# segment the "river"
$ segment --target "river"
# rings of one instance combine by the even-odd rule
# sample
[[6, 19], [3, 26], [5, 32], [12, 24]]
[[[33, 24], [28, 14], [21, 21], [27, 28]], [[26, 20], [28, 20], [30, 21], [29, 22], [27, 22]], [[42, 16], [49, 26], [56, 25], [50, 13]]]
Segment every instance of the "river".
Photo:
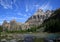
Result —
[[[45, 38], [45, 39], [48, 38], [51, 42], [51, 39], [54, 39], [59, 35], [60, 38], [60, 34], [53, 34], [41, 33], [32, 33], [30, 34], [7, 34], [3, 35], [4, 38], [1, 39], [1, 42], [34, 42], [34, 39]], [[5, 35], [6, 37], [4, 37]]]

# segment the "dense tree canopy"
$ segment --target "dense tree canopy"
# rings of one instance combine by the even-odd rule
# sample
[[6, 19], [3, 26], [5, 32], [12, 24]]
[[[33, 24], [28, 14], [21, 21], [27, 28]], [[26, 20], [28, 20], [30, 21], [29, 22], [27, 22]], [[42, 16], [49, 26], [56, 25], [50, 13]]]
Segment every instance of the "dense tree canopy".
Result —
[[46, 20], [45, 20], [43, 24], [45, 25], [43, 26], [46, 26], [44, 31], [47, 32], [55, 33], [56, 32], [60, 32], [60, 9], [56, 9], [58, 10], [55, 10], [53, 14], [52, 13], [51, 17]]
[[0, 32], [4, 31], [3, 30], [2, 26], [0, 26]]

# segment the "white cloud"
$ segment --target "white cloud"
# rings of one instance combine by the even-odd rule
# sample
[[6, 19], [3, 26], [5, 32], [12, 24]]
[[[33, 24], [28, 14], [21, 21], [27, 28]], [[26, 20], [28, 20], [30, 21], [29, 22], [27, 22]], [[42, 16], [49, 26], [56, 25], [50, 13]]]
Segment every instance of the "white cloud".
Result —
[[22, 17], [23, 18], [19, 17], [13, 17], [15, 16], [11, 17], [5, 16], [5, 18], [0, 18], [0, 21], [9, 20], [15, 19], [18, 20], [25, 19]]
[[15, 14], [23, 17], [27, 17], [31, 14], [25, 14], [27, 13], [24, 14], [20, 12], [18, 12]]
[[43, 9], [44, 11], [49, 10], [53, 9], [52, 8], [52, 7], [48, 1], [47, 3], [44, 3], [41, 7], [40, 5], [40, 9]]
[[34, 4], [30, 5], [32, 4], [26, 4], [25, 7], [26, 11], [25, 9], [26, 12], [31, 11], [37, 6]]
[[15, 14], [22, 16], [22, 13], [18, 12]]
[[15, 6], [15, 10], [16, 12], [19, 8], [19, 6], [16, 2], [16, 0], [14, 0], [13, 3]]
[[[34, 3], [31, 5], [29, 5], [30, 12], [31, 11], [35, 9], [36, 10], [40, 9], [38, 8], [45, 10], [43, 11], [47, 10], [51, 10], [52, 9], [52, 5], [51, 7], [50, 2], [46, 2], [41, 5], [38, 3], [36, 4]], [[27, 9], [28, 9], [28, 8], [27, 7]]]
[[25, 17], [28, 15], [24, 14]]
[[12, 9], [12, 5], [7, 2], [9, 1], [5, 0], [0, 0], [1, 7], [2, 5], [4, 9], [10, 9], [8, 8]]
[[[0, 0], [0, 2], [1, 6], [5, 9], [13, 9], [13, 3], [15, 6], [15, 10], [18, 9], [18, 4], [17, 6], [16, 0], [9, 0], [11, 1], [7, 0]], [[8, 3], [8, 1], [9, 1], [9, 2]]]
[[24, 20], [26, 18], [14, 17], [15, 16], [11, 17], [5, 16], [5, 18], [0, 18], [0, 24], [2, 24], [4, 20], [8, 20], [6, 21], [8, 22], [14, 19], [17, 20]]
[[37, 2], [37, 4], [34, 3], [31, 5], [32, 4], [26, 5], [26, 9], [27, 13], [29, 11], [37, 10], [40, 6]]
[[24, 18], [16, 17], [7, 17], [7, 19], [18, 19], [19, 20]]
[[39, 6], [41, 5], [37, 4], [32, 5], [36, 8], [41, 7]]
[[3, 22], [0, 21], [0, 25], [2, 25]]
[[28, 13], [29, 16], [31, 16], [31, 13]]
[[26, 5], [26, 12], [30, 11], [29, 10], [29, 8], [27, 4]]
[[12, 2], [16, 3], [16, 0], [12, 0]]

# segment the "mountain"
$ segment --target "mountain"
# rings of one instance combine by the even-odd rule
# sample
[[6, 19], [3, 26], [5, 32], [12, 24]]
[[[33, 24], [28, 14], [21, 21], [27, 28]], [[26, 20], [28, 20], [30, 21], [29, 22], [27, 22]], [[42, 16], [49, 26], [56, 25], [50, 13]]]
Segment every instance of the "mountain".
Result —
[[48, 32], [55, 33], [56, 32], [60, 32], [60, 7], [58, 10], [57, 8], [54, 12], [53, 14], [52, 12], [52, 14], [48, 19], [44, 20], [43, 25], [45, 28], [45, 30], [43, 31]]
[[28, 23], [30, 27], [37, 26], [41, 25], [45, 19], [48, 19], [48, 16], [49, 18], [52, 13], [52, 11], [48, 10], [45, 12], [41, 9], [37, 9], [39, 10], [36, 12], [29, 18], [28, 19], [25, 23]]

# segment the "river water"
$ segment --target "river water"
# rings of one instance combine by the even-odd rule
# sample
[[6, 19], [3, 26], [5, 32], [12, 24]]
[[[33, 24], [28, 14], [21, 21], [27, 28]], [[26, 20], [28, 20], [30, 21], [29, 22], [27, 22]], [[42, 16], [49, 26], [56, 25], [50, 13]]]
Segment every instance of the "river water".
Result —
[[35, 37], [31, 35], [27, 35], [22, 39], [9, 39], [11, 40], [7, 39], [1, 39], [1, 42], [33, 42], [33, 41]]
[[31, 34], [23, 34], [25, 35], [21, 35], [20, 37], [16, 35], [17, 36], [13, 36], [17, 38], [16, 39], [14, 38], [10, 39], [6, 39], [6, 38], [1, 39], [1, 42], [34, 42], [34, 39], [37, 38], [37, 39], [40, 38], [44, 38], [50, 40], [49, 42], [54, 42], [52, 40], [57, 38], [55, 37], [60, 37], [60, 35], [58, 34], [47, 34], [49, 35], [43, 34], [33, 34], [35, 35]]

